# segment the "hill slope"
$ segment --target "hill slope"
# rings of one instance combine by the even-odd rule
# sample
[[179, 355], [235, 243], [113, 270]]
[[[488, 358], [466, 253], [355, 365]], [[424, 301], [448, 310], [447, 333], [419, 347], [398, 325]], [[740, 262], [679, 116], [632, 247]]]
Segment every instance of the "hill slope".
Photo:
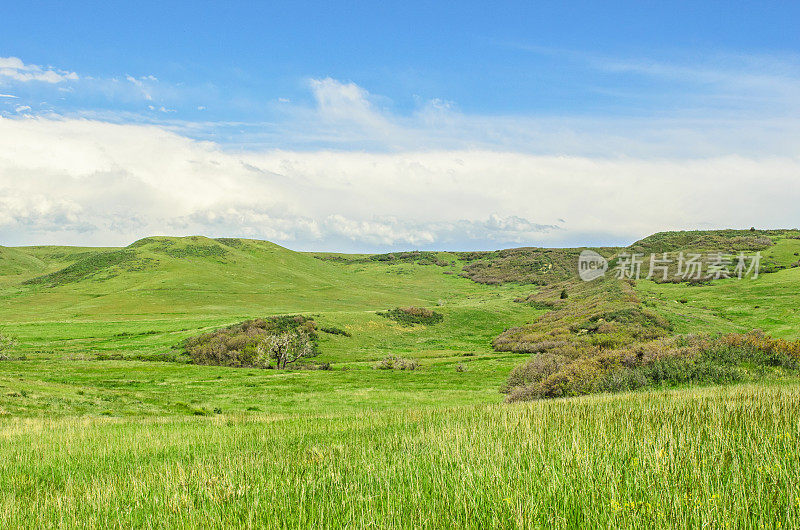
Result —
[[[258, 396], [266, 399], [277, 380], [268, 373], [257, 376], [265, 386], [253, 395], [246, 380], [236, 381], [225, 369], [141, 366], [133, 360], [168, 360], [177, 345], [187, 337], [252, 318], [281, 314], [311, 314], [320, 325], [345, 329], [352, 337], [322, 334], [319, 361], [353, 370], [296, 377], [320, 385], [313, 393], [319, 406], [342, 406], [329, 392], [332, 385], [349, 394], [348, 407], [368, 401], [377, 393], [382, 404], [410, 402], [495, 402], [502, 399], [499, 390], [512, 368], [525, 361], [537, 342], [559, 339], [545, 335], [583, 324], [569, 320], [573, 315], [592, 320], [579, 309], [559, 312], [560, 304], [571, 309], [583, 299], [599, 304], [617, 304], [616, 299], [594, 291], [595, 285], [576, 282], [569, 269], [580, 249], [516, 249], [486, 253], [407, 252], [384, 255], [311, 254], [294, 252], [268, 242], [239, 239], [149, 237], [123, 248], [18, 247], [0, 249], [0, 331], [18, 338], [14, 355], [29, 359], [14, 366], [38, 381], [37, 402], [45, 409], [60, 401], [64, 411], [81, 409], [83, 400], [66, 391], [78, 380], [86, 384], [114, 377], [140, 381], [142, 393], [120, 400], [117, 409], [139, 414], [152, 409], [148, 403], [170, 403], [182, 393], [198, 391], [203, 374], [224, 374], [236, 395], [252, 396], [235, 406], [243, 407]], [[761, 254], [776, 264], [776, 272], [752, 281], [720, 280], [697, 286], [636, 282], [635, 298], [601, 312], [632, 318], [652, 314], [667, 318], [676, 332], [719, 331], [748, 331], [756, 326], [790, 340], [798, 336], [797, 268], [789, 268], [800, 248], [795, 232], [775, 231], [753, 235], [771, 239]], [[746, 237], [735, 231], [683, 235], [657, 234], [647, 239], [679, 251], [706, 240], [728, 249], [732, 239]], [[445, 317], [440, 324], [405, 327], [375, 312], [405, 306], [433, 307]], [[411, 376], [375, 372], [372, 365], [389, 354], [419, 359], [423, 369]], [[207, 400], [235, 404], [232, 394], [217, 394], [216, 383], [202, 388]], [[152, 374], [170, 372], [170, 393], [153, 383]], [[0, 407], [29, 411], [33, 403], [24, 406], [0, 396]], [[285, 388], [301, 396], [310, 394], [290, 383]], [[627, 249], [601, 249], [608, 257]], [[570, 299], [558, 300], [564, 286]], [[563, 314], [570, 318], [559, 324], [553, 321]]]
[[[416, 525], [509, 526], [693, 527], [739, 521], [796, 527], [800, 518], [797, 451], [799, 390], [796, 377], [764, 379], [753, 385], [640, 392], [503, 406], [500, 390], [513, 370], [552, 341], [577, 336], [576, 347], [600, 346], [678, 331], [746, 331], [757, 326], [786, 338], [798, 337], [800, 268], [792, 268], [800, 241], [778, 233], [762, 251], [776, 272], [748, 281], [719, 280], [697, 285], [618, 281], [578, 282], [569, 270], [577, 250], [524, 249], [489, 253], [400, 253], [376, 256], [297, 253], [263, 241], [149, 237], [124, 248], [93, 249], [58, 247], [0, 248], [0, 332], [16, 337], [18, 346], [0, 356], [0, 456], [11, 464], [0, 469], [1, 526], [55, 527], [67, 520], [98, 526], [112, 520], [139, 527], [159, 520], [167, 525], [264, 523]], [[320, 332], [320, 361], [331, 363], [331, 370], [264, 370], [165, 362], [186, 337], [243, 320], [280, 313], [306, 313], [321, 325], [345, 329], [351, 336]], [[431, 325], [404, 326], [375, 312], [406, 305], [433, 307], [444, 319]], [[708, 233], [690, 237], [659, 235], [640, 247], [676, 251], [708, 244]], [[419, 367], [412, 371], [375, 369], [387, 354], [415, 359]], [[718, 249], [731, 245], [712, 237]]]
[[[5, 249], [13, 259], [3, 260], [4, 266], [17, 274], [3, 277], [4, 294], [15, 299], [15, 315], [21, 313], [31, 319], [54, 318], [61, 316], [93, 318], [166, 314], [205, 314], [212, 311], [239, 315], [254, 310], [278, 312], [312, 310], [323, 300], [323, 306], [341, 301], [343, 305], [358, 307], [367, 302], [353, 286], [357, 284], [353, 272], [301, 253], [294, 252], [269, 242], [239, 239], [215, 240], [198, 236], [184, 238], [154, 237], [144, 239], [124, 248], [74, 252], [75, 260], [55, 260], [52, 253], [47, 255], [39, 248]], [[53, 271], [53, 263], [62, 266]]]

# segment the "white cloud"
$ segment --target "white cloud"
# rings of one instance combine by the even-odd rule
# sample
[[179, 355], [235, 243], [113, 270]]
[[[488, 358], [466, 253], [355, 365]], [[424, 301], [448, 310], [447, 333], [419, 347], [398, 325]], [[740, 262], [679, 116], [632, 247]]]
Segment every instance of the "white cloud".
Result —
[[[485, 150], [595, 157], [602, 156], [658, 157], [677, 158], [741, 155], [748, 156], [793, 156], [800, 145], [800, 121], [793, 115], [796, 103], [783, 102], [777, 93], [762, 87], [761, 95], [767, 103], [757, 105], [759, 91], [749, 85], [728, 83], [731, 87], [726, 94], [719, 93], [713, 98], [739, 102], [736, 111], [706, 108], [701, 111], [691, 105], [686, 109], [655, 110], [647, 116], [559, 116], [467, 114], [459, 111], [454, 103], [440, 100], [419, 101], [416, 111], [403, 115], [392, 112], [388, 103], [355, 84], [327, 78], [310, 80], [315, 106], [308, 108], [288, 104], [284, 119], [250, 124], [241, 122], [185, 124], [185, 130], [192, 135], [228, 139], [233, 143], [307, 149], [331, 148], [345, 150], [390, 151], [397, 152], [427, 150]], [[707, 77], [725, 80], [734, 73], [707, 71]], [[800, 75], [794, 80], [787, 74], [786, 85], [794, 83], [800, 91]]]
[[140, 91], [141, 96], [148, 101], [153, 101], [152, 90], [152, 84], [159, 80], [153, 75], [143, 76], [138, 79], [130, 75], [126, 75], [125, 79]]
[[372, 139], [387, 143], [394, 143], [406, 133], [395, 123], [390, 115], [375, 106], [373, 102], [374, 97], [367, 91], [354, 83], [344, 83], [331, 78], [311, 79], [309, 83], [316, 102], [316, 107], [309, 118], [316, 123], [318, 128], [333, 136], [341, 135], [363, 139], [366, 134]]
[[[461, 113], [453, 101], [421, 101], [416, 111], [403, 115], [392, 112], [390, 103], [355, 84], [329, 78], [309, 80], [315, 104], [308, 108], [280, 99], [284, 119], [268, 123], [190, 123], [167, 119], [175, 111], [152, 100], [152, 89], [167, 90], [154, 76], [83, 80], [68, 87], [119, 90], [136, 101], [151, 100], [143, 116], [118, 112], [112, 118], [120, 122], [152, 120], [163, 126], [117, 125], [102, 121], [30, 117], [31, 107], [12, 100], [5, 105], [23, 116], [0, 119], [0, 243], [73, 242], [119, 245], [150, 234], [238, 235], [269, 239], [300, 249], [460, 248], [624, 242], [664, 229], [792, 225], [798, 201], [800, 129], [795, 98], [799, 75], [790, 67], [754, 70], [739, 77], [734, 70], [668, 67], [658, 63], [606, 62], [597, 68], [686, 81], [695, 79], [715, 89], [703, 96], [736, 100], [738, 111], [667, 112], [641, 117], [588, 117], [492, 116]], [[54, 82], [78, 79], [76, 74], [0, 58], [0, 79]], [[227, 126], [239, 145], [251, 133], [254, 145], [286, 146], [283, 150], [258, 148], [245, 152], [186, 137], [223, 137]]]
[[81, 206], [69, 199], [55, 197], [43, 194], [22, 194], [6, 188], [0, 194], [0, 226], [16, 226], [26, 232], [45, 232], [53, 234], [63, 232], [75, 231], [80, 232], [90, 232], [94, 227], [81, 221]]
[[198, 142], [154, 126], [116, 125], [97, 121], [32, 118], [0, 119], [0, 244], [55, 243], [123, 244], [151, 234], [242, 236], [270, 239], [298, 249], [357, 250], [391, 248], [489, 248], [512, 245], [546, 245], [623, 242], [660, 230], [716, 227], [785, 226], [796, 224], [796, 206], [800, 201], [800, 160], [795, 156], [715, 156], [691, 159], [537, 155], [486, 149], [418, 150], [384, 153], [321, 151], [284, 151], [234, 152], [209, 142]]
[[18, 96], [7, 94], [0, 94], [0, 98], [9, 98], [18, 99]]
[[5, 78], [20, 82], [24, 82], [37, 81], [54, 84], [69, 81], [76, 81], [80, 77], [74, 72], [45, 67], [33, 64], [26, 64], [20, 59], [16, 57], [0, 57], [0, 81]]
[[[60, 94], [53, 107], [34, 104], [41, 99], [22, 99], [40, 114], [57, 113], [124, 123], [155, 123], [194, 138], [212, 139], [226, 145], [305, 150], [329, 149], [380, 152], [467, 150], [506, 151], [535, 154], [595, 157], [624, 156], [636, 158], [691, 158], [739, 155], [749, 157], [794, 156], [800, 147], [800, 109], [796, 95], [800, 89], [800, 68], [795, 58], [737, 56], [682, 63], [628, 60], [553, 51], [566, 60], [577, 61], [596, 76], [598, 70], [611, 73], [611, 88], [630, 92], [611, 99], [622, 102], [646, 102], [629, 112], [630, 107], [581, 116], [528, 114], [496, 115], [461, 112], [455, 102], [440, 99], [418, 100], [414, 111], [395, 112], [392, 102], [352, 82], [321, 78], [307, 80], [314, 105], [304, 105], [288, 98], [269, 99], [269, 103], [236, 98], [220, 100], [211, 108], [240, 117], [229, 122], [209, 121], [190, 122], [178, 119], [189, 109], [205, 110], [218, 94], [208, 84], [191, 87], [161, 82], [153, 75], [100, 78], [81, 77], [80, 81], [56, 86], [52, 90], [75, 89], [68, 99]], [[38, 68], [9, 57], [1, 64], [18, 72]], [[648, 77], [646, 89], [634, 82], [626, 90], [631, 75]], [[0, 105], [0, 115], [9, 114], [14, 107]], [[76, 108], [88, 100], [95, 108]]]

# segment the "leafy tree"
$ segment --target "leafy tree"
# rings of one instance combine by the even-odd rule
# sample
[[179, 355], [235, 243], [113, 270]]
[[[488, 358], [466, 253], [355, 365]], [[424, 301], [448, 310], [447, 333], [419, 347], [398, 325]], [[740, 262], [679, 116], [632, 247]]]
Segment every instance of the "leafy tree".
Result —
[[295, 330], [268, 336], [261, 343], [258, 348], [258, 352], [259, 364], [268, 363], [270, 359], [275, 360], [277, 369], [285, 369], [288, 364], [292, 364], [300, 359], [315, 356], [317, 353], [310, 335], [304, 330]]

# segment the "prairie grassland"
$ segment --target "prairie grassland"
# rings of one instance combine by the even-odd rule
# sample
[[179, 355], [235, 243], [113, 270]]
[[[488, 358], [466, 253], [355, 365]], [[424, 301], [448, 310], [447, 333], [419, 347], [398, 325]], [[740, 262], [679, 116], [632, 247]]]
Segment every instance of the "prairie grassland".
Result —
[[[444, 253], [423, 261], [332, 255], [316, 258], [263, 242], [193, 238], [148, 238], [124, 250], [53, 247], [0, 248], [0, 331], [18, 341], [0, 365], [0, 528], [97, 527], [370, 527], [563, 528], [584, 527], [800, 527], [799, 481], [800, 381], [780, 376], [755, 385], [642, 392], [506, 405], [500, 390], [512, 369], [529, 358], [528, 354], [494, 351], [491, 342], [507, 328], [532, 324], [546, 309], [514, 301], [544, 288], [517, 284], [483, 285], [459, 276], [465, 256]], [[756, 327], [786, 339], [798, 338], [797, 288], [800, 268], [788, 268], [800, 250], [800, 240], [783, 240], [769, 249], [787, 269], [748, 282], [728, 280], [701, 286], [636, 284], [636, 294], [647, 308], [669, 319], [680, 333], [746, 331]], [[187, 337], [253, 317], [299, 313], [311, 316], [322, 325], [346, 330], [351, 336], [320, 334], [320, 360], [332, 364], [334, 370], [261, 370], [167, 363]], [[376, 313], [406, 306], [423, 306], [443, 315], [441, 323], [405, 326]], [[372, 369], [385, 356], [409, 357], [420, 365], [414, 372]]]
[[359, 411], [341, 415], [233, 415], [128, 419], [76, 418], [53, 419], [20, 418], [0, 420], [0, 527], [273, 527], [331, 528], [335, 527], [594, 528], [798, 527], [800, 523], [800, 452], [800, 384], [752, 385], [597, 396], [513, 405], [490, 405], [419, 410]]

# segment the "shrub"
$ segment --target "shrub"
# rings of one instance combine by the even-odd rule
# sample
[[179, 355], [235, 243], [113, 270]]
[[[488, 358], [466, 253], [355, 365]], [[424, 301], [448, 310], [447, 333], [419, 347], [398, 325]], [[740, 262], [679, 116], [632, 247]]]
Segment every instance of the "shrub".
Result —
[[244, 367], [269, 368], [273, 359], [280, 368], [303, 357], [311, 357], [318, 354], [316, 328], [314, 321], [301, 315], [272, 316], [265, 319], [254, 319], [187, 339], [183, 344], [184, 352], [195, 364]]
[[[457, 254], [460, 259], [469, 262], [463, 267], [461, 275], [476, 282], [491, 285], [510, 283], [546, 285], [576, 277], [576, 263], [582, 249], [550, 249], [525, 247], [491, 252], [462, 252]], [[597, 249], [606, 254], [611, 254], [615, 249]]]
[[321, 327], [320, 330], [321, 331], [328, 334], [346, 336], [344, 337], [349, 337], [353, 336], [347, 331], [337, 327]]
[[270, 360], [276, 360], [276, 369], [283, 369], [301, 359], [313, 356], [316, 353], [308, 332], [302, 329], [297, 329], [267, 336], [256, 345], [256, 354], [253, 361], [254, 366], [266, 368], [270, 366]]
[[771, 369], [800, 371], [800, 342], [771, 338], [758, 330], [745, 334], [735, 333], [721, 336], [687, 335], [642, 342], [611, 350], [600, 348], [588, 350], [575, 358], [570, 346], [555, 348], [550, 352], [537, 355], [523, 365], [512, 370], [504, 389], [509, 395], [507, 399], [513, 401], [577, 395], [603, 391], [615, 392], [656, 386], [704, 383], [722, 384], [744, 380], [752, 373], [763, 373]]
[[494, 348], [499, 351], [536, 353], [562, 346], [566, 343], [574, 343], [580, 348], [600, 346], [609, 350], [639, 341], [653, 340], [667, 335], [671, 326], [670, 322], [644, 307], [630, 283], [610, 279], [592, 282], [571, 285], [569, 299], [556, 299], [565, 286], [549, 286], [526, 298], [531, 305], [543, 304], [552, 305], [553, 310], [540, 316], [531, 324], [506, 330], [493, 341]]
[[392, 355], [384, 358], [375, 365], [375, 369], [386, 370], [415, 370], [420, 367], [416, 360], [403, 358]]
[[535, 300], [528, 302], [529, 306], [535, 309], [546, 310], [550, 310], [559, 306], [559, 302], [554, 300]]
[[411, 326], [415, 324], [428, 325], [433, 325], [442, 321], [444, 317], [439, 313], [425, 308], [410, 306], [412, 307], [398, 308], [383, 312], [377, 312], [378, 315], [395, 321], [405, 326]]
[[561, 355], [550, 353], [543, 353], [533, 357], [530, 361], [513, 369], [509, 376], [507, 383], [506, 391], [512, 388], [538, 383], [550, 376], [556, 373], [564, 366], [569, 363], [569, 359]]

